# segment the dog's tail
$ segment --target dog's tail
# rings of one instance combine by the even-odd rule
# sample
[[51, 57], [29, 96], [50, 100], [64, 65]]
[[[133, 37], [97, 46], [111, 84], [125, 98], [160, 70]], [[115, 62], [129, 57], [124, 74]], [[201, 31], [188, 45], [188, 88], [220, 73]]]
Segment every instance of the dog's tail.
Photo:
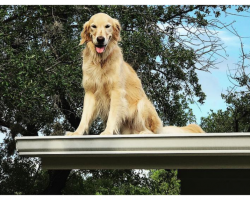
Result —
[[195, 124], [190, 124], [190, 125], [182, 127], [170, 126], [166, 126], [161, 129], [160, 134], [177, 133], [205, 133], [205, 131], [199, 126]]

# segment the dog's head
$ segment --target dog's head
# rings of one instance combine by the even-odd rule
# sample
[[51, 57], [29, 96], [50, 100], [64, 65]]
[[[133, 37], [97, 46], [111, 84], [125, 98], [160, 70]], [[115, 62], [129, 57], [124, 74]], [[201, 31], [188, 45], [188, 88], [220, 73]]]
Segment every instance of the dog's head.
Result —
[[98, 13], [90, 18], [90, 20], [84, 24], [83, 29], [81, 33], [81, 40], [79, 45], [81, 45], [85, 43], [86, 42], [91, 42], [95, 45], [95, 49], [98, 54], [99, 54], [103, 53], [108, 45], [109, 45], [110, 41], [115, 42], [120, 41], [120, 33], [121, 27], [119, 21], [110, 17], [109, 15], [102, 13]]

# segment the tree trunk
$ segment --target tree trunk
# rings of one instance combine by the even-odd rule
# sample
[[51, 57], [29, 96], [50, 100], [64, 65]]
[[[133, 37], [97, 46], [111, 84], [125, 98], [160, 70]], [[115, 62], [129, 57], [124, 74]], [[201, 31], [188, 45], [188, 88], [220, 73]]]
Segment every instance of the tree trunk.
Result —
[[50, 170], [48, 171], [49, 175], [49, 183], [47, 187], [41, 194], [46, 195], [58, 195], [62, 194], [62, 191], [66, 184], [66, 181], [69, 175], [71, 170]]
[[[47, 187], [42, 193], [42, 194], [49, 195], [58, 195], [62, 194], [62, 190], [63, 190], [66, 184], [67, 179], [71, 171], [72, 170], [50, 170], [48, 171], [49, 175], [49, 183]], [[60, 94], [60, 102], [59, 106], [64, 114], [67, 120], [68, 120], [72, 127], [77, 128], [80, 122], [80, 119], [76, 116], [75, 115], [64, 95]]]

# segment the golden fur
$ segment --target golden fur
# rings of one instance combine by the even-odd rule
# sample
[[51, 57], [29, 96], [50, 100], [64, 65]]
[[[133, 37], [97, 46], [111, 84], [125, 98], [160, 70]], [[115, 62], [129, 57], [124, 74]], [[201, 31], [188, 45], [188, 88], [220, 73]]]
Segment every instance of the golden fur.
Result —
[[163, 127], [161, 133], [166, 133], [164, 134], [169, 133], [205, 133], [201, 128], [201, 127], [195, 124], [190, 124], [190, 125], [182, 127], [170, 126]]
[[[86, 43], [86, 47], [83, 51], [83, 64], [82, 68], [83, 72], [83, 86], [85, 90], [84, 107], [82, 117], [79, 126], [75, 132], [67, 132], [66, 135], [79, 135], [88, 134], [88, 130], [93, 120], [98, 116], [100, 116], [106, 124], [106, 128], [100, 135], [127, 134], [151, 134], [164, 133], [163, 125], [153, 105], [147, 97], [142, 87], [141, 82], [136, 73], [130, 65], [123, 60], [123, 55], [121, 50], [117, 43], [120, 39], [120, 33], [121, 27], [118, 20], [114, 19], [102, 12], [91, 17], [89, 21], [84, 24], [84, 28], [81, 34], [81, 38], [80, 45]], [[106, 46], [104, 52], [100, 53], [97, 52], [97, 38], [100, 36], [104, 38]], [[188, 130], [189, 132], [198, 131], [198, 129], [188, 129], [184, 127], [180, 130]]]

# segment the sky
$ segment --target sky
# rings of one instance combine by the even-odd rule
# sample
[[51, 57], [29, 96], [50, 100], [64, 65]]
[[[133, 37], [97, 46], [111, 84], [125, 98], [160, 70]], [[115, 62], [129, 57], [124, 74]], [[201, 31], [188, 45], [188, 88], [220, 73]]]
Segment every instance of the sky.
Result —
[[[198, 76], [202, 89], [206, 93], [207, 97], [204, 104], [197, 106], [196, 104], [190, 105], [196, 118], [198, 125], [200, 122], [200, 118], [208, 116], [210, 109], [216, 111], [220, 109], [224, 110], [226, 109], [226, 105], [224, 101], [221, 97], [221, 93], [226, 93], [227, 88], [232, 85], [227, 76], [228, 67], [232, 69], [239, 60], [240, 52], [240, 42], [237, 36], [226, 30], [218, 30], [218, 35], [222, 40], [225, 44], [228, 57], [227, 55], [226, 59], [218, 58], [222, 62], [217, 65], [218, 69], [211, 69], [210, 73], [201, 71], [197, 71]], [[243, 12], [239, 14], [246, 16], [247, 17], [243, 17], [234, 15], [227, 15], [226, 17], [223, 12], [219, 19], [223, 22], [228, 24], [234, 21], [233, 26], [240, 36], [249, 38], [242, 39], [246, 51], [250, 51], [250, 33], [249, 29], [250, 25], [250, 13]], [[0, 132], [0, 144], [4, 137], [4, 134]], [[235, 14], [238, 13], [231, 8], [231, 13]]]
[[[207, 96], [204, 105], [197, 106], [196, 104], [191, 105], [198, 124], [200, 123], [200, 118], [208, 116], [211, 108], [214, 112], [220, 109], [225, 110], [227, 106], [226, 106], [225, 102], [221, 97], [221, 93], [227, 94], [227, 87], [233, 86], [228, 77], [229, 69], [232, 69], [236, 67], [236, 63], [239, 61], [240, 51], [240, 42], [239, 38], [229, 31], [225, 30], [218, 30], [218, 35], [224, 43], [226, 47], [226, 59], [218, 57], [218, 60], [222, 62], [216, 66], [219, 69], [211, 69], [209, 73], [201, 71], [197, 71], [199, 82], [203, 90]], [[223, 14], [219, 19], [224, 23], [228, 24], [234, 21], [233, 26], [240, 36], [245, 37], [249, 37], [242, 39], [244, 46], [245, 51], [249, 53], [250, 49], [250, 13], [243, 12], [239, 14], [248, 17], [244, 17], [233, 15], [227, 15]], [[237, 12], [232, 9], [229, 11], [236, 15]]]

